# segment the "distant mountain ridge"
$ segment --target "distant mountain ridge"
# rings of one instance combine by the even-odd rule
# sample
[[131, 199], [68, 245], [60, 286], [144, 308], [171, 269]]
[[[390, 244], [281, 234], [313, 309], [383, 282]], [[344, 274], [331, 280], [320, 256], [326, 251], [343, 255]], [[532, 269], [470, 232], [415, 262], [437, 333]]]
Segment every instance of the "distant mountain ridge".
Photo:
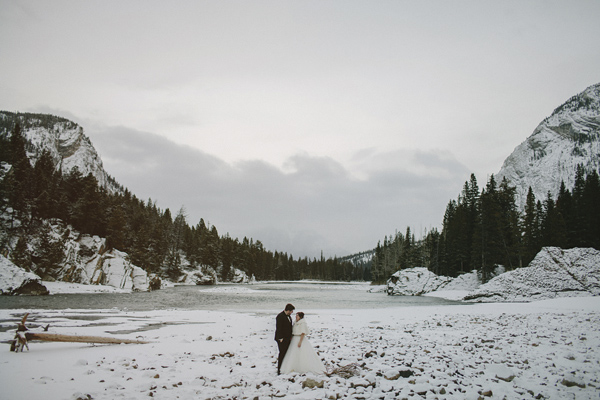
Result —
[[551, 115], [542, 121], [525, 141], [516, 147], [504, 162], [502, 167], [496, 176], [499, 183], [505, 176], [516, 189], [517, 195], [517, 205], [523, 209], [530, 186], [537, 200], [544, 201], [549, 192], [555, 200], [563, 180], [567, 189], [574, 187], [574, 181], [577, 165], [582, 165], [586, 172], [600, 171], [600, 83], [588, 87], [582, 92], [572, 97], [553, 111]]
[[6, 111], [0, 111], [0, 136], [8, 138], [16, 122], [20, 124], [23, 135], [27, 141], [26, 152], [33, 166], [44, 150], [48, 150], [54, 162], [56, 170], [60, 170], [64, 173], [68, 173], [76, 166], [84, 176], [91, 173], [102, 187], [111, 192], [121, 191], [120, 185], [105, 171], [100, 157], [81, 126], [76, 123], [64, 118], [47, 114], [21, 113], [14, 113]]

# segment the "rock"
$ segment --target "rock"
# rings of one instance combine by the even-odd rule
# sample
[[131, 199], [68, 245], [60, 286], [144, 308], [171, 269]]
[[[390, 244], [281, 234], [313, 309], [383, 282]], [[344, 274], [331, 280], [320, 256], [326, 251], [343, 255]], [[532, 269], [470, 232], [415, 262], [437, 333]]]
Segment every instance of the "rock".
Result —
[[49, 293], [48, 289], [43, 285], [40, 277], [17, 266], [5, 257], [0, 254], [0, 294], [5, 295], [48, 295]]
[[56, 279], [68, 282], [97, 285], [107, 285], [122, 289], [127, 289], [135, 291], [149, 291], [149, 281], [146, 271], [130, 262], [128, 254], [115, 249], [107, 250], [106, 239], [85, 234], [80, 234], [69, 228], [63, 227], [59, 224], [51, 228], [60, 235], [70, 232], [69, 236], [65, 243], [65, 257], [64, 266], [58, 275]]
[[323, 388], [324, 386], [324, 382], [323, 380], [319, 381], [317, 381], [311, 378], [307, 378], [302, 384], [302, 388], [307, 388], [311, 389], [316, 388]]
[[564, 296], [581, 296], [600, 295], [600, 251], [592, 248], [575, 248], [566, 250], [555, 247], [544, 247], [535, 257], [528, 266], [504, 273], [492, 279], [478, 289], [470, 293], [463, 299], [484, 302], [517, 301], [528, 301], [546, 299]]
[[384, 373], [384, 377], [386, 380], [390, 380], [390, 381], [399, 379], [401, 375], [400, 371], [396, 370], [389, 370]]
[[150, 291], [157, 290], [161, 289], [162, 285], [162, 281], [161, 280], [158, 276], [155, 276], [151, 278], [149, 282], [148, 288]]
[[450, 282], [452, 278], [435, 275], [426, 268], [418, 267], [399, 271], [393, 274], [387, 282], [387, 286], [386, 291], [388, 295], [420, 295], [437, 290]]
[[28, 279], [22, 283], [22, 285], [15, 289], [11, 294], [18, 295], [49, 295], [49, 290], [42, 284], [40, 279], [32, 280]]
[[573, 381], [567, 379], [563, 379], [561, 382], [561, 384], [567, 387], [578, 387], [584, 389], [586, 388], [586, 384]]
[[515, 377], [514, 373], [506, 366], [502, 364], [491, 364], [486, 367], [487, 372], [491, 375], [498, 379], [508, 382], [512, 382]]
[[414, 372], [410, 370], [403, 370], [399, 371], [400, 376], [404, 378], [408, 378], [414, 375]]
[[93, 398], [90, 394], [86, 394], [76, 393], [73, 396], [73, 400], [92, 400]]

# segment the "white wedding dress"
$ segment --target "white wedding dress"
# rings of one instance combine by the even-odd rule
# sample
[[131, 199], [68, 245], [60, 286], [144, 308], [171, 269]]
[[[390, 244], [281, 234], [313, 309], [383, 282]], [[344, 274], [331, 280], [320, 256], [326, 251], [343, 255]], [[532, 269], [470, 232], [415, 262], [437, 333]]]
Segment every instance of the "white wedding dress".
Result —
[[[281, 374], [287, 374], [292, 372], [303, 373], [309, 373], [322, 374], [326, 373], [326, 368], [316, 353], [314, 349], [308, 340], [307, 336], [309, 332], [305, 319], [301, 319], [294, 324], [292, 331], [293, 336], [289, 347], [281, 366]], [[298, 345], [302, 333], [306, 334], [299, 349]]]

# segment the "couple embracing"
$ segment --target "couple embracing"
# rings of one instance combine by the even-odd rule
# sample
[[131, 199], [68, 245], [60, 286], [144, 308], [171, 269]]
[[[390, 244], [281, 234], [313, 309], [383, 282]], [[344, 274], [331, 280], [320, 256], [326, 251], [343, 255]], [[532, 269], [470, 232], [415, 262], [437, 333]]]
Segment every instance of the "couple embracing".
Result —
[[304, 316], [304, 312], [296, 312], [295, 323], [292, 323], [291, 315], [296, 308], [291, 304], [287, 304], [284, 310], [277, 315], [275, 337], [279, 349], [278, 366], [278, 374], [282, 373], [286, 374], [291, 372], [304, 373], [312, 372], [317, 374], [326, 372], [325, 367], [306, 337], [309, 332]]

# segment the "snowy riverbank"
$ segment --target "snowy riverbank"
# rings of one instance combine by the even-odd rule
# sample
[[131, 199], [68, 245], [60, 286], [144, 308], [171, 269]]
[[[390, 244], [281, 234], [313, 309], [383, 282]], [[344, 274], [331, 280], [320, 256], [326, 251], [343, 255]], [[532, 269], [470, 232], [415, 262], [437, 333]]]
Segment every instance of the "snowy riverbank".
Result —
[[[312, 331], [310, 339], [331, 372], [346, 365], [355, 367], [356, 376], [334, 374], [327, 376], [275, 376], [276, 345], [273, 340], [274, 318], [279, 309], [251, 312], [178, 311], [125, 312], [112, 310], [0, 310], [1, 327], [12, 329], [0, 335], [2, 341], [12, 338], [13, 328], [24, 312], [31, 311], [30, 328], [50, 324], [50, 331], [66, 334], [90, 335], [149, 340], [149, 344], [125, 345], [94, 345], [71, 343], [30, 343], [31, 352], [15, 353], [0, 350], [0, 370], [3, 398], [102, 399], [145, 399], [151, 397], [176, 399], [261, 398], [284, 397], [288, 399], [347, 398], [378, 398], [387, 399], [420, 398], [475, 399], [480, 397], [516, 399], [552, 398], [597, 399], [600, 391], [600, 297], [579, 297], [513, 304], [500, 303], [459, 306], [390, 308], [370, 310], [303, 310]], [[302, 388], [308, 377], [322, 383], [322, 388]]]

